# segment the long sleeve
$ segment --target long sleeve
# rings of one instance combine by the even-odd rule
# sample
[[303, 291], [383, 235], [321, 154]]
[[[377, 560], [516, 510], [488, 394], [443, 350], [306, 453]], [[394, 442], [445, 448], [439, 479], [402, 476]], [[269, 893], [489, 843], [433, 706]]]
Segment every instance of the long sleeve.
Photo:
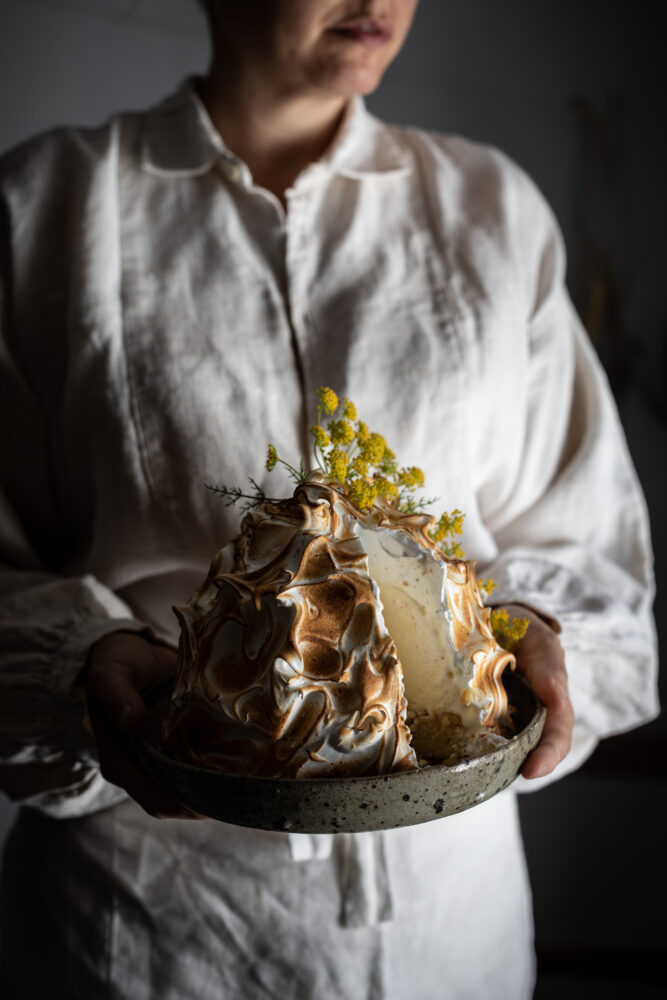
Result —
[[[9, 211], [3, 215], [0, 299], [2, 334], [0, 341], [0, 405], [3, 434], [0, 471], [0, 786], [13, 799], [21, 800], [60, 818], [96, 810], [125, 796], [102, 779], [96, 765], [94, 744], [81, 725], [82, 705], [70, 699], [70, 687], [85, 662], [90, 646], [100, 637], [118, 629], [139, 630], [144, 626], [121, 599], [91, 575], [70, 576], [59, 572], [71, 540], [70, 518], [64, 516], [49, 438], [53, 430], [45, 416], [45, 405], [31, 383], [29, 367], [23, 362], [16, 317], [21, 314], [20, 260], [14, 249], [29, 242], [32, 233], [27, 219], [19, 220], [24, 227], [10, 225]], [[58, 379], [57, 365], [49, 372], [51, 330], [42, 330], [45, 376]], [[53, 300], [56, 288], [37, 282], [28, 291], [35, 299]], [[52, 254], [61, 234], [55, 228], [39, 235], [49, 241]]]
[[[494, 604], [524, 599], [559, 619], [576, 721], [573, 748], [555, 773], [556, 777], [577, 767], [592, 750], [600, 737], [623, 732], [657, 715], [656, 644], [652, 614], [653, 586], [651, 543], [646, 508], [604, 372], [570, 302], [564, 284], [564, 255], [561, 237], [549, 213], [532, 192], [530, 200], [531, 240], [542, 242], [537, 259], [535, 305], [529, 324], [525, 367], [519, 368], [525, 381], [520, 458], [501, 490], [497, 482], [481, 490], [480, 505], [499, 554], [484, 570], [497, 582]], [[552, 777], [522, 784], [524, 788], [538, 788]]]

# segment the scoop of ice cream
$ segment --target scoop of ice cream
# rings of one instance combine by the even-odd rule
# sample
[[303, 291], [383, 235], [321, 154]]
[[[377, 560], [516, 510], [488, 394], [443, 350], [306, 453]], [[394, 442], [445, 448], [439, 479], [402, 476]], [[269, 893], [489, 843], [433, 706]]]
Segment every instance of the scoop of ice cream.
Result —
[[417, 759], [406, 720], [407, 704], [425, 734], [424, 717], [454, 717], [465, 739], [495, 732], [508, 711], [500, 675], [515, 659], [497, 645], [480, 597], [472, 563], [447, 559], [429, 538], [430, 515], [402, 513], [382, 499], [363, 511], [340, 489], [313, 479], [298, 487], [292, 499], [263, 503], [245, 517], [239, 538], [216, 554], [207, 577], [186, 607], [175, 609], [181, 624], [178, 675], [164, 731], [165, 742], [184, 758], [231, 773], [292, 777], [376, 774], [417, 767]]

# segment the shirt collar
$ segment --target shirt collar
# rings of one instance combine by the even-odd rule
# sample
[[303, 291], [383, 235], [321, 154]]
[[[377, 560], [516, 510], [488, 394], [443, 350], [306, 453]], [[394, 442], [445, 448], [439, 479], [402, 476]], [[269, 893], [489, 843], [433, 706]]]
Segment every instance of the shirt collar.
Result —
[[[203, 103], [196, 92], [194, 79], [188, 79], [172, 95], [144, 115], [141, 143], [141, 166], [150, 172], [163, 175], [194, 176], [205, 174], [220, 158], [239, 162], [214, 127]], [[337, 174], [358, 179], [371, 175], [394, 175], [408, 170], [408, 156], [394, 136], [391, 129], [368, 112], [362, 99], [358, 97], [351, 101], [334, 141], [319, 163]]]
[[331, 146], [319, 162], [335, 172], [347, 177], [359, 179], [369, 175], [381, 175], [403, 173], [408, 170], [409, 162], [407, 153], [394, 136], [392, 129], [369, 113], [361, 97], [357, 97], [352, 100]]

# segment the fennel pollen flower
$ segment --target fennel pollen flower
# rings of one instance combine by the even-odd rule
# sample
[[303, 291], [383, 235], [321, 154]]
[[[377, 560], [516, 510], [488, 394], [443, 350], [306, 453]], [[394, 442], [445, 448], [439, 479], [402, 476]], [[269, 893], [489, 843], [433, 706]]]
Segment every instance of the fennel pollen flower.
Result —
[[505, 607], [491, 610], [491, 621], [494, 628], [507, 628], [509, 621], [509, 614]]
[[375, 465], [382, 461], [387, 446], [384, 438], [379, 433], [371, 433], [368, 438], [361, 446], [360, 453], [363, 458], [370, 463]]
[[512, 644], [512, 651], [514, 651], [526, 633], [529, 627], [529, 620], [524, 618], [513, 618], [510, 627], [510, 640]]
[[425, 479], [424, 472], [418, 467], [412, 466], [414, 467], [410, 467], [410, 472], [415, 486], [420, 488], [424, 487]]
[[269, 444], [268, 449], [266, 463], [266, 470], [271, 471], [276, 465], [278, 460], [278, 456], [277, 451], [274, 445]]
[[432, 534], [433, 541], [440, 541], [450, 534], [461, 534], [463, 527], [463, 522], [465, 517], [460, 510], [456, 509], [450, 514], [444, 512], [438, 520], [436, 529]]
[[332, 421], [328, 425], [328, 430], [332, 443], [339, 444], [347, 445], [352, 443], [355, 437], [355, 433], [351, 424], [345, 418], [340, 420]]
[[362, 444], [369, 439], [369, 430], [367, 424], [362, 421], [357, 422], [356, 438], [359, 444]]
[[451, 526], [450, 531], [454, 534], [461, 534], [465, 515], [462, 514], [460, 510], [456, 509], [452, 512], [451, 519]]
[[374, 480], [379, 496], [398, 496], [398, 489], [397, 485], [386, 478], [382, 477], [379, 477]]
[[498, 643], [509, 652], [515, 652], [521, 639], [525, 634], [529, 626], [529, 621], [524, 618], [514, 618], [510, 621], [508, 611], [504, 608], [499, 608], [491, 611], [490, 618], [491, 625]]
[[358, 456], [353, 459], [351, 465], [351, 469], [358, 474], [363, 477], [367, 476], [369, 471], [368, 464], [364, 459]]
[[324, 429], [318, 424], [311, 427], [310, 431], [315, 440], [315, 445], [322, 450], [329, 446], [331, 442], [329, 436]]
[[349, 492], [350, 496], [358, 505], [362, 509], [370, 507], [377, 497], [377, 485], [362, 479], [354, 479], [349, 485]]
[[343, 417], [348, 420], [353, 421], [357, 419], [357, 410], [355, 404], [350, 400], [344, 397], [343, 402]]
[[395, 453], [390, 448], [386, 447], [380, 467], [380, 470], [384, 476], [395, 476], [398, 468]]
[[329, 454], [326, 459], [330, 474], [333, 479], [341, 483], [345, 483], [348, 463], [348, 457], [346, 453], [336, 447]]
[[399, 484], [410, 489], [424, 486], [425, 479], [423, 471], [419, 468], [414, 466], [399, 471], [398, 478]]
[[330, 388], [326, 387], [321, 387], [317, 392], [321, 405], [325, 413], [329, 415], [334, 413], [337, 408], [339, 403], [337, 394]]
[[441, 542], [445, 538], [447, 533], [443, 527], [439, 523], [434, 529], [429, 532], [431, 539], [436, 543]]

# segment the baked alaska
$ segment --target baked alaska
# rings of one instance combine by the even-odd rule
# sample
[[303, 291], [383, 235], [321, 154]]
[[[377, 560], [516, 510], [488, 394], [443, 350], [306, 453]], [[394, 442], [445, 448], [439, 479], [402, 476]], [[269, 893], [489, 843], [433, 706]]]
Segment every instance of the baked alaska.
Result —
[[[207, 576], [186, 606], [175, 609], [181, 628], [177, 677], [162, 734], [169, 751], [192, 763], [233, 774], [296, 778], [372, 775], [412, 769], [428, 763], [453, 763], [501, 745], [511, 732], [510, 713], [502, 680], [504, 669], [515, 667], [515, 656], [499, 645], [471, 562], [457, 557], [457, 544], [442, 545], [442, 535], [460, 529], [461, 516], [443, 515], [439, 522], [406, 497], [423, 478], [418, 469], [400, 470], [387, 446], [363, 449], [369, 438], [364, 424], [343, 452], [339, 424], [353, 425], [348, 418], [330, 422], [325, 436], [317, 435], [320, 470], [308, 475], [292, 470], [299, 482], [292, 498], [272, 500], [257, 491], [237, 539], [216, 553]], [[331, 394], [325, 413], [336, 410], [338, 402], [331, 390], [319, 390]], [[344, 470], [338, 461], [333, 452], [348, 455]], [[270, 447], [268, 467], [280, 461]], [[344, 414], [354, 413], [352, 404], [343, 400]], [[350, 470], [355, 455], [367, 457]], [[240, 490], [219, 490], [235, 499]]]

